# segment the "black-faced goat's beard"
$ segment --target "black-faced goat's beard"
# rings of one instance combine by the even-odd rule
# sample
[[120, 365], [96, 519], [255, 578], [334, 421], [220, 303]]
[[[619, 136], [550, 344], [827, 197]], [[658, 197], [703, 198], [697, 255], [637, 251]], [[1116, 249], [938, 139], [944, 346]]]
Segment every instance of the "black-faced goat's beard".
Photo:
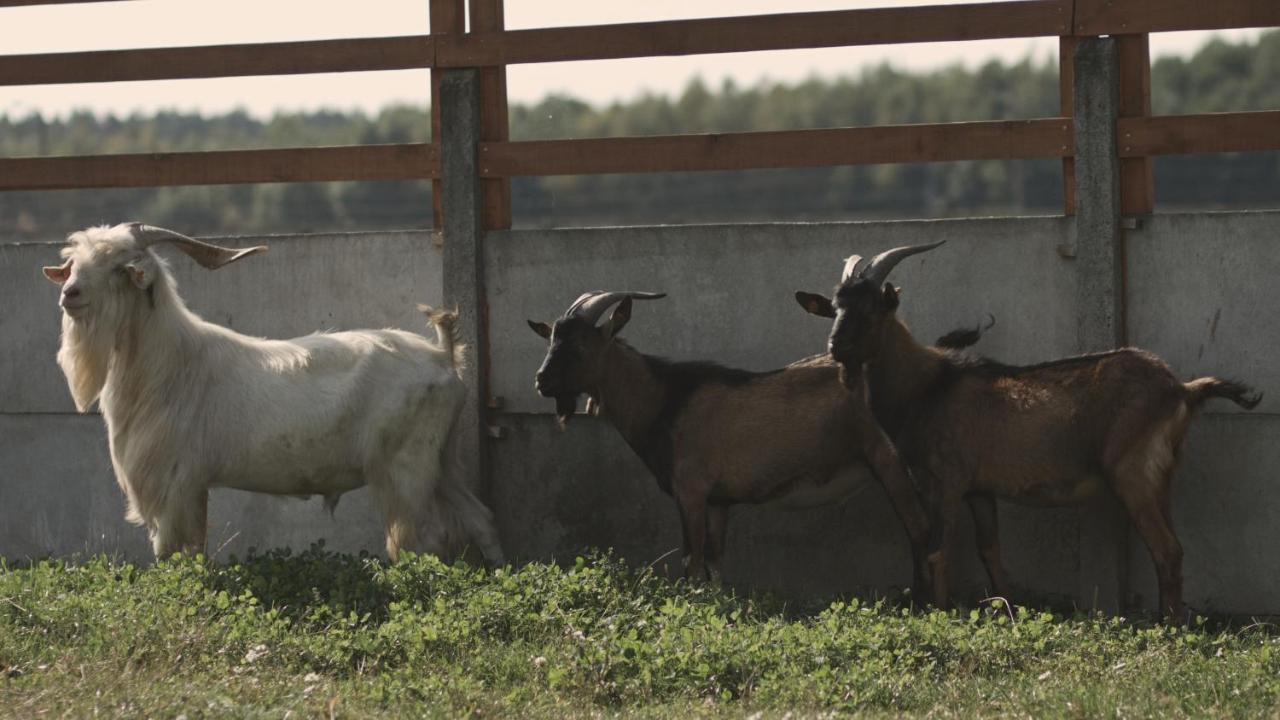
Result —
[[557, 422], [561, 430], [565, 428], [571, 417], [576, 413], [579, 395], [560, 395], [555, 398]]
[[77, 320], [63, 314], [61, 343], [57, 356], [57, 361], [65, 376], [78, 412], [86, 412], [102, 391], [109, 369], [115, 341], [113, 329], [92, 315]]

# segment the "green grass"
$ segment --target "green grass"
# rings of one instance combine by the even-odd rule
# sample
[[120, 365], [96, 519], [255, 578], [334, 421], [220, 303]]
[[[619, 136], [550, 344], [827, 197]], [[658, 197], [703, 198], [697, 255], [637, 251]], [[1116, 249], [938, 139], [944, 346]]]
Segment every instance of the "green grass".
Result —
[[863, 715], [1140, 717], [1276, 715], [1280, 696], [1280, 633], [1270, 627], [1201, 622], [1188, 628], [1034, 612], [922, 612], [849, 600], [811, 609], [663, 580], [600, 555], [569, 568], [538, 564], [491, 572], [415, 556], [392, 566], [377, 559], [336, 555], [316, 548], [298, 555], [276, 552], [222, 565], [180, 558], [144, 569], [99, 558], [76, 564], [45, 562], [27, 567], [0, 564], [0, 717], [158, 717], [459, 716], [590, 716], [679, 717], [846, 713]]

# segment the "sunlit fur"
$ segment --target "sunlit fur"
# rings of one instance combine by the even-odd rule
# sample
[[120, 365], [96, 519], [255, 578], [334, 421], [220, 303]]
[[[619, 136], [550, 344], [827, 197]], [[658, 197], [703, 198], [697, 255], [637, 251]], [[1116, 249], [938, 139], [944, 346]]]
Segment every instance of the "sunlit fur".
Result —
[[427, 312], [438, 335], [436, 344], [419, 335], [395, 330], [369, 330], [310, 335], [286, 341], [252, 338], [202, 320], [184, 306], [166, 263], [151, 249], [139, 249], [127, 226], [94, 227], [71, 235], [62, 255], [72, 263], [64, 285], [78, 288], [80, 309], [64, 310], [62, 342], [58, 357], [78, 409], [84, 413], [96, 399], [107, 424], [113, 467], [128, 504], [127, 519], [148, 529], [156, 556], [205, 549], [207, 488], [228, 487], [280, 495], [322, 495], [331, 506], [342, 493], [369, 484], [387, 519], [387, 552], [394, 558], [401, 549], [452, 555], [472, 541], [490, 562], [502, 561], [489, 510], [467, 489], [466, 479], [444, 467], [444, 449], [465, 394], [454, 360], [453, 313]]

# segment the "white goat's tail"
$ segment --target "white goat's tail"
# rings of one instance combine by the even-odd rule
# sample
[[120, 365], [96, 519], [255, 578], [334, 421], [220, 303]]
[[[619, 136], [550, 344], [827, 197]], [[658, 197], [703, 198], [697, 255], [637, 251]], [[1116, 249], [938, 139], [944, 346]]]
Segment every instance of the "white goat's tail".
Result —
[[460, 375], [465, 365], [465, 346], [456, 342], [456, 327], [459, 315], [456, 310], [440, 310], [425, 304], [418, 304], [418, 310], [424, 314], [429, 322], [436, 330], [438, 343], [442, 349], [450, 355], [455, 372]]

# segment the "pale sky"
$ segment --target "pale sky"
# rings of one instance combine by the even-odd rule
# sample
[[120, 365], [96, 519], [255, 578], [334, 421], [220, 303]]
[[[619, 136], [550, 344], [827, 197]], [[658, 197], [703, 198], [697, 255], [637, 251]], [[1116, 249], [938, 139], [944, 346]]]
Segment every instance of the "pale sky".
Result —
[[[424, 34], [428, 29], [428, 0], [138, 0], [123, 2], [0, 8], [0, 54], [17, 54], [144, 47], [158, 47]], [[596, 104], [628, 99], [646, 92], [674, 95], [695, 75], [716, 87], [727, 77], [746, 87], [764, 80], [795, 81], [810, 76], [834, 77], [858, 72], [863, 67], [887, 61], [897, 67], [920, 70], [958, 63], [973, 67], [993, 57], [1013, 62], [1029, 56], [1040, 62], [1057, 54], [1057, 38], [1026, 39], [765, 52], [509, 66], [509, 96], [512, 102], [533, 102], [552, 92], [565, 93]], [[428, 71], [408, 71], [0, 88], [0, 114], [18, 118], [35, 111], [59, 116], [80, 108], [119, 114], [170, 109], [224, 112], [238, 107], [264, 117], [277, 110], [358, 109], [372, 113], [389, 103], [427, 104]], [[961, 0], [626, 0], [506, 0], [506, 21], [509, 29], [737, 15], [929, 4], [952, 4]], [[1203, 44], [1211, 32], [1153, 34], [1152, 56], [1187, 55]], [[1219, 32], [1230, 39], [1256, 38], [1257, 30]]]

